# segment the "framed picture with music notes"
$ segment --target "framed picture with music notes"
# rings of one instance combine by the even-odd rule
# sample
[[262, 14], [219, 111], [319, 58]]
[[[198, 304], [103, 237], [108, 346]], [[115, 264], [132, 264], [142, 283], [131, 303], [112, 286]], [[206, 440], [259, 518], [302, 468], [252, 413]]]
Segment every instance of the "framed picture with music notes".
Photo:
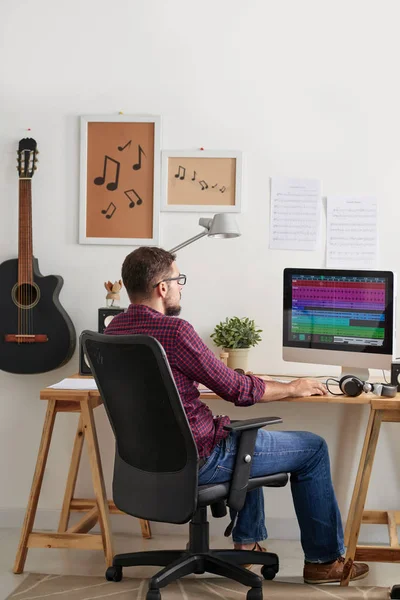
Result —
[[160, 182], [160, 126], [161, 120], [159, 116], [141, 116], [120, 114], [115, 116], [81, 116], [80, 206], [79, 242], [83, 244], [144, 245], [158, 245], [159, 238]]
[[242, 153], [238, 151], [208, 151], [204, 150], [192, 151], [186, 151], [164, 150], [162, 154], [162, 162], [161, 175], [162, 179], [161, 206], [161, 211], [188, 212], [226, 212], [239, 213], [242, 209]]

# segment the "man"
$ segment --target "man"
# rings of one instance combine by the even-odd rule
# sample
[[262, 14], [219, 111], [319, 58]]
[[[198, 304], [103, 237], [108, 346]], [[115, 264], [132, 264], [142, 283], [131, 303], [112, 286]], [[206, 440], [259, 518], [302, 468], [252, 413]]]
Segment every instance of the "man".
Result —
[[[258, 402], [278, 401], [285, 398], [327, 394], [325, 386], [319, 382], [311, 379], [296, 379], [287, 384], [273, 381], [265, 381], [255, 376], [239, 374], [225, 366], [210, 350], [187, 321], [177, 318], [181, 311], [180, 303], [182, 286], [186, 283], [186, 276], [180, 273], [173, 254], [157, 247], [140, 247], [127, 256], [122, 267], [122, 278], [131, 302], [127, 311], [116, 316], [106, 330], [105, 334], [145, 334], [155, 337], [164, 347], [198, 449], [200, 460], [199, 483], [204, 484], [228, 481], [232, 476], [237, 448], [237, 434], [224, 431], [223, 426], [229, 423], [228, 416], [214, 416], [209, 408], [199, 400], [198, 382], [202, 383], [224, 399], [238, 406], [248, 406]], [[301, 541], [305, 556], [304, 580], [309, 583], [339, 582], [343, 571], [344, 553], [342, 524], [331, 480], [329, 457], [326, 443], [321, 437], [309, 432], [270, 431], [262, 429], [258, 432], [250, 476], [259, 476], [281, 472], [291, 472], [291, 489], [301, 533]], [[232, 534], [235, 548], [264, 550], [258, 543], [268, 537], [265, 525], [263, 491], [261, 487], [247, 494], [245, 505], [239, 514]], [[352, 566], [351, 580], [360, 579], [368, 575], [368, 565], [359, 563]]]

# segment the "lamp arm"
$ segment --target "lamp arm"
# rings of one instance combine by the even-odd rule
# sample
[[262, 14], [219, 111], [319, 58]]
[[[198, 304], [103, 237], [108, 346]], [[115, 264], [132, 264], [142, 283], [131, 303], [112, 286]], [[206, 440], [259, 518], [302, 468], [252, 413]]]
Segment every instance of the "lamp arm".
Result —
[[209, 231], [208, 229], [207, 229], [202, 232], [182, 243], [169, 250], [170, 253], [174, 253], [188, 245], [197, 240], [207, 235]]

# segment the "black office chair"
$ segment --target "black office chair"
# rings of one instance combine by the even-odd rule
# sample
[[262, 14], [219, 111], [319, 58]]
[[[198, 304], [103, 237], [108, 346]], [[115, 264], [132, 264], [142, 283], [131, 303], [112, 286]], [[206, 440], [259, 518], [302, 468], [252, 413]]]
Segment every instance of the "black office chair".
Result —
[[262, 578], [239, 565], [250, 563], [263, 565], [261, 571], [264, 578], [272, 580], [280, 567], [277, 554], [229, 549], [209, 550], [209, 525], [207, 521], [207, 506], [211, 506], [213, 517], [221, 517], [227, 515], [226, 504], [230, 507], [232, 520], [225, 533], [229, 535], [238, 512], [243, 506], [247, 492], [260, 486], [279, 487], [286, 485], [289, 476], [285, 473], [249, 479], [252, 458], [258, 429], [263, 426], [282, 422], [280, 418], [272, 417], [233, 422], [224, 429], [240, 432], [240, 442], [233, 476], [230, 482], [198, 486], [198, 452], [164, 351], [158, 340], [146, 335], [109, 336], [84, 330], [81, 336], [82, 343], [103, 400], [116, 440], [116, 448], [113, 483], [113, 499], [119, 509], [138, 518], [156, 521], [181, 524], [189, 522], [189, 542], [185, 550], [169, 550], [128, 553], [116, 555], [106, 573], [107, 580], [121, 581], [123, 567], [141, 565], [158, 565], [166, 567], [150, 579], [146, 600], [161, 600], [160, 588], [188, 574], [214, 573], [237, 581], [252, 588], [247, 592], [247, 600], [262, 600]]

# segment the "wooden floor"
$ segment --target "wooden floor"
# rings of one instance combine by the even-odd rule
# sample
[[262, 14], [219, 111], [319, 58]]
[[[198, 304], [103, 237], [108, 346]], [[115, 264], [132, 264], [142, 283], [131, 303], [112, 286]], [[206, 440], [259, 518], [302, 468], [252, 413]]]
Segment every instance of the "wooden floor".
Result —
[[[102, 553], [95, 551], [68, 549], [33, 549], [29, 551], [26, 563], [25, 573], [31, 572], [51, 574], [104, 575], [104, 557]], [[25, 575], [13, 575], [12, 569], [20, 534], [20, 529], [0, 529], [0, 600], [4, 600], [10, 592], [17, 587]], [[277, 579], [288, 582], [302, 582], [303, 556], [299, 541], [275, 540], [268, 540], [267, 545], [270, 550], [276, 552], [280, 558], [281, 569]], [[145, 540], [138, 535], [126, 535], [115, 533], [114, 539], [115, 552], [125, 552], [130, 551], [181, 548], [185, 546], [187, 538], [180, 535], [173, 536], [159, 535], [155, 536], [150, 540]], [[371, 586], [385, 586], [390, 587], [395, 584], [400, 584], [400, 564], [370, 563], [370, 575], [362, 581], [362, 585]], [[131, 576], [148, 577], [159, 569], [155, 567], [138, 567], [134, 569], [127, 569], [126, 573]], [[227, 541], [225, 537], [211, 538], [211, 547], [223, 547], [227, 545]], [[332, 592], [334, 586], [328, 586], [328, 590]]]

